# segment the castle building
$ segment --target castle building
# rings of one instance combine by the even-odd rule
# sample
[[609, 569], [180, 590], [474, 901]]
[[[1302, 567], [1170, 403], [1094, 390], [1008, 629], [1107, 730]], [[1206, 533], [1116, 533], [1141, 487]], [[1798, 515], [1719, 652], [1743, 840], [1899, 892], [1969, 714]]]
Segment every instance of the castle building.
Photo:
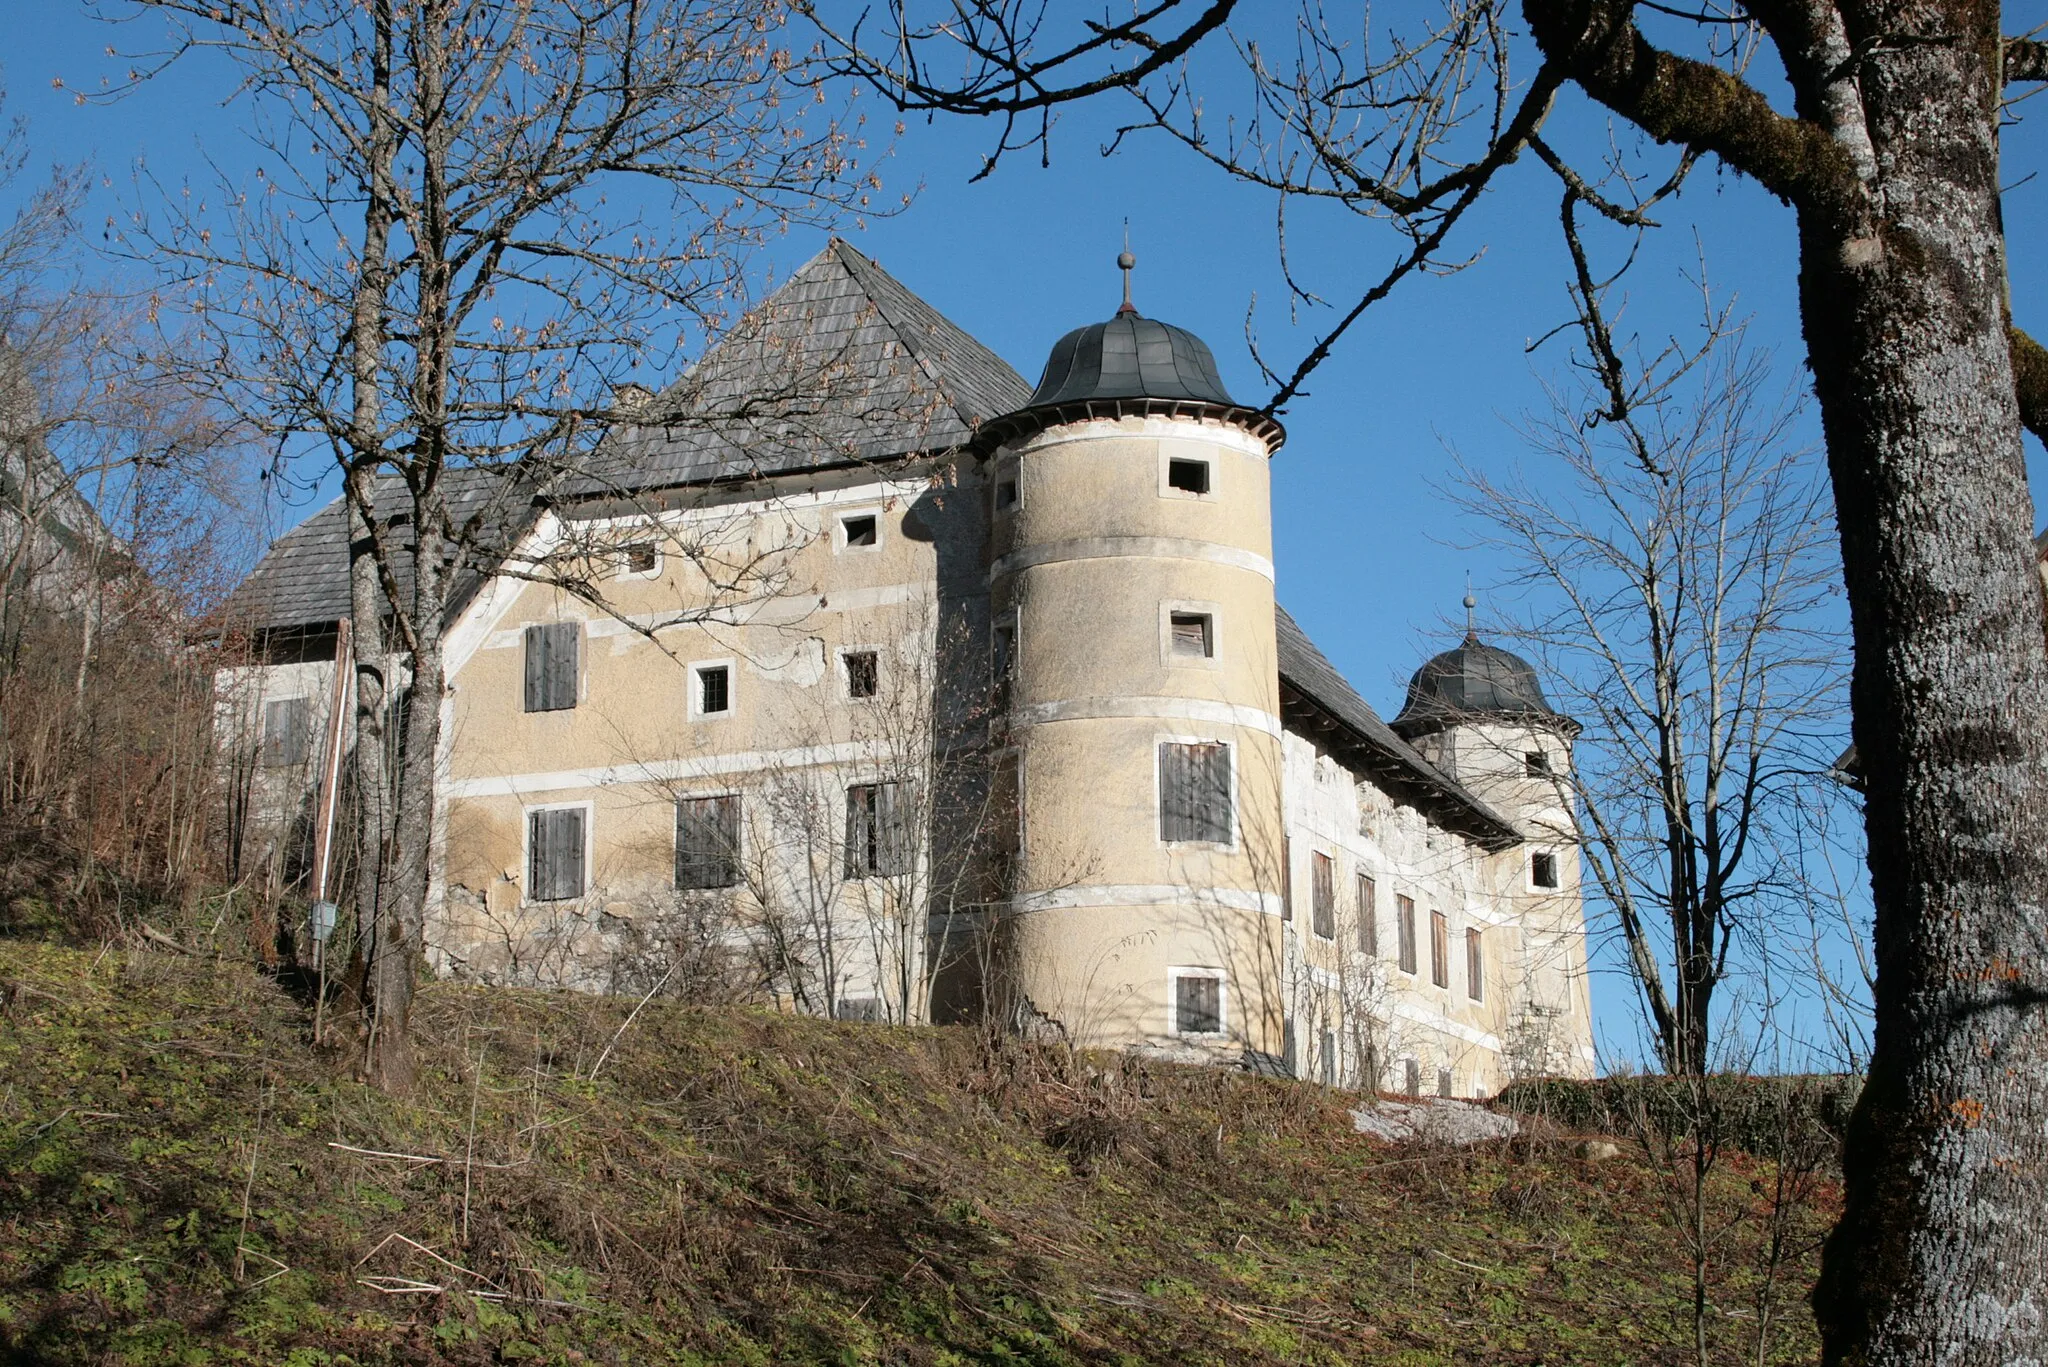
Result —
[[[1270, 480], [1281, 426], [1230, 397], [1203, 342], [1130, 306], [1058, 340], [1035, 388], [858, 251], [835, 240], [668, 390], [630, 395], [593, 458], [568, 472], [458, 472], [453, 494], [476, 537], [450, 610], [428, 956], [436, 971], [480, 979], [614, 990], [733, 990], [817, 1013], [912, 1022], [975, 1016], [1076, 1043], [1238, 1063], [1349, 1085], [1475, 1096], [1524, 1072], [1588, 1073], [1593, 1065], [1578, 864], [1562, 793], [1576, 727], [1550, 709], [1528, 664], [1473, 637], [1422, 665], [1390, 727], [1276, 604]], [[343, 511], [332, 504], [280, 539], [232, 603], [257, 645], [256, 663], [222, 674], [222, 705], [268, 762], [251, 805], [288, 833], [315, 807], [347, 567]]]

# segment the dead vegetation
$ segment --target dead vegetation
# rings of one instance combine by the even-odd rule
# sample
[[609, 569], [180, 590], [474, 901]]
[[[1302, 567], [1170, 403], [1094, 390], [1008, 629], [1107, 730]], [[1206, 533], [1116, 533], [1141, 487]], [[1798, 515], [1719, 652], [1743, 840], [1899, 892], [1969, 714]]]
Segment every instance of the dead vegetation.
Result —
[[[1652, 1167], [1629, 1157], [1588, 1164], [1566, 1143], [1536, 1137], [1454, 1151], [1377, 1145], [1354, 1134], [1340, 1094], [1229, 1073], [989, 1044], [969, 1030], [912, 1030], [651, 1002], [629, 1023], [632, 1001], [434, 984], [420, 993], [421, 1089], [400, 1103], [349, 1079], [350, 1048], [313, 1052], [304, 1005], [244, 966], [166, 953], [80, 951], [0, 940], [0, 1354], [28, 1362], [556, 1363], [1671, 1362], [1691, 1359], [1691, 1282]], [[1727, 1360], [1759, 1361], [1745, 1304], [1770, 1231], [1737, 1218], [1715, 1285], [1714, 1347]], [[1729, 1154], [1714, 1174], [1717, 1210], [1740, 1217], [1771, 1190], [1768, 1165]], [[1803, 1311], [1774, 1325], [1762, 1362], [1810, 1358], [1813, 1330]], [[1811, 1281], [1810, 1239], [1788, 1280]], [[1833, 1192], [1802, 1217], [1824, 1228]]]

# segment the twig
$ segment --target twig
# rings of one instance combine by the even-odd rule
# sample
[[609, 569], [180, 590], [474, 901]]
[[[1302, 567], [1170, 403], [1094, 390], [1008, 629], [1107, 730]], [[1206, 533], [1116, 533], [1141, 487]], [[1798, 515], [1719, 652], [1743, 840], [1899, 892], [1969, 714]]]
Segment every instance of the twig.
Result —
[[193, 952], [173, 938], [158, 930], [147, 922], [139, 922], [144, 938], [182, 955], [189, 955]]
[[241, 1281], [247, 1272], [243, 1254], [251, 1213], [253, 1186], [260, 1150], [261, 1130], [269, 1094], [268, 1088], [259, 1093], [259, 1109], [251, 1142], [248, 1170], [245, 1185], [235, 1263], [236, 1280]]
[[480, 1045], [477, 1065], [473, 1076], [472, 1094], [465, 1153], [464, 1172], [464, 1184], [461, 1221], [461, 1242], [466, 1249], [469, 1242], [469, 1214], [477, 1111], [481, 1080], [487, 1046], [487, 1042]]
[[678, 965], [673, 961], [662, 977], [636, 1005], [602, 1052], [594, 1064], [588, 1080], [594, 1081], [613, 1048], [637, 1017], [648, 1001], [664, 987]]
[[362, 1156], [407, 1161], [427, 1165], [437, 1164], [448, 1161], [444, 1158], [359, 1148], [330, 1140], [328, 1147]]

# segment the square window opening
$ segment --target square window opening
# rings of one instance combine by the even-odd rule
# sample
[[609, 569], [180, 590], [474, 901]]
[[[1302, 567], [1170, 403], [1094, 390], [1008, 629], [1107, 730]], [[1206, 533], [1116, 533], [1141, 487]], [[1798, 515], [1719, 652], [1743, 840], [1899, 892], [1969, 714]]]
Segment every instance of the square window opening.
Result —
[[1176, 976], [1174, 1033], [1185, 1037], [1223, 1034], [1222, 980], [1218, 975], [1185, 973]]
[[1167, 481], [1170, 488], [1191, 494], [1204, 495], [1210, 492], [1210, 469], [1208, 461], [1189, 459], [1170, 459], [1168, 465]]
[[843, 656], [847, 693], [851, 699], [871, 699], [877, 696], [879, 689], [879, 670], [877, 653], [870, 651], [848, 652]]
[[1534, 886], [1543, 889], [1556, 889], [1559, 884], [1558, 876], [1557, 857], [1554, 853], [1538, 852], [1531, 855], [1531, 881]]
[[1195, 658], [1212, 658], [1214, 653], [1213, 619], [1208, 613], [1174, 612], [1169, 614], [1172, 652], [1175, 656]]
[[1013, 508], [1019, 501], [1017, 480], [1012, 479], [1004, 479], [997, 482], [995, 488], [995, 506], [1000, 510]]
[[842, 524], [845, 545], [850, 548], [873, 547], [878, 546], [878, 518], [873, 514], [844, 518]]
[[1542, 750], [1525, 752], [1525, 776], [1537, 778], [1547, 778], [1551, 774], [1549, 753]]
[[705, 667], [698, 671], [699, 699], [699, 713], [706, 716], [723, 714], [729, 711], [731, 705], [730, 668], [725, 666]]
[[625, 547], [622, 554], [624, 573], [628, 575], [652, 575], [658, 568], [658, 553], [653, 543], [636, 543]]

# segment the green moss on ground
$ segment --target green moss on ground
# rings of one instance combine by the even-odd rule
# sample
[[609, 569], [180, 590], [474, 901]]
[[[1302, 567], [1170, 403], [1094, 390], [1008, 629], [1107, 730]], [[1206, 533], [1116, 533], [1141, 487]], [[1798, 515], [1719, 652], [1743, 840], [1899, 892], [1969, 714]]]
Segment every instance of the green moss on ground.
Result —
[[[267, 980], [239, 966], [0, 941], [0, 1356], [35, 1363], [1065, 1364], [1070, 1363], [1642, 1363], [1691, 1361], [1692, 1259], [1673, 1219], [1674, 1179], [1646, 1159], [1584, 1163], [1561, 1138], [1444, 1152], [1376, 1145], [1353, 1134], [1340, 1095], [1222, 1072], [987, 1048], [969, 1031], [911, 1031], [653, 1003], [621, 1034], [631, 1002], [431, 984], [418, 1001], [422, 1085], [402, 1104], [352, 1082], [344, 1052], [311, 1048], [307, 1011]], [[1753, 1360], [1773, 1169], [1733, 1156], [1715, 1170], [1710, 1332], [1721, 1361]], [[1811, 1361], [1815, 1339], [1804, 1301], [1833, 1192], [1786, 1221], [1793, 1258], [1773, 1283], [1767, 1362]]]

